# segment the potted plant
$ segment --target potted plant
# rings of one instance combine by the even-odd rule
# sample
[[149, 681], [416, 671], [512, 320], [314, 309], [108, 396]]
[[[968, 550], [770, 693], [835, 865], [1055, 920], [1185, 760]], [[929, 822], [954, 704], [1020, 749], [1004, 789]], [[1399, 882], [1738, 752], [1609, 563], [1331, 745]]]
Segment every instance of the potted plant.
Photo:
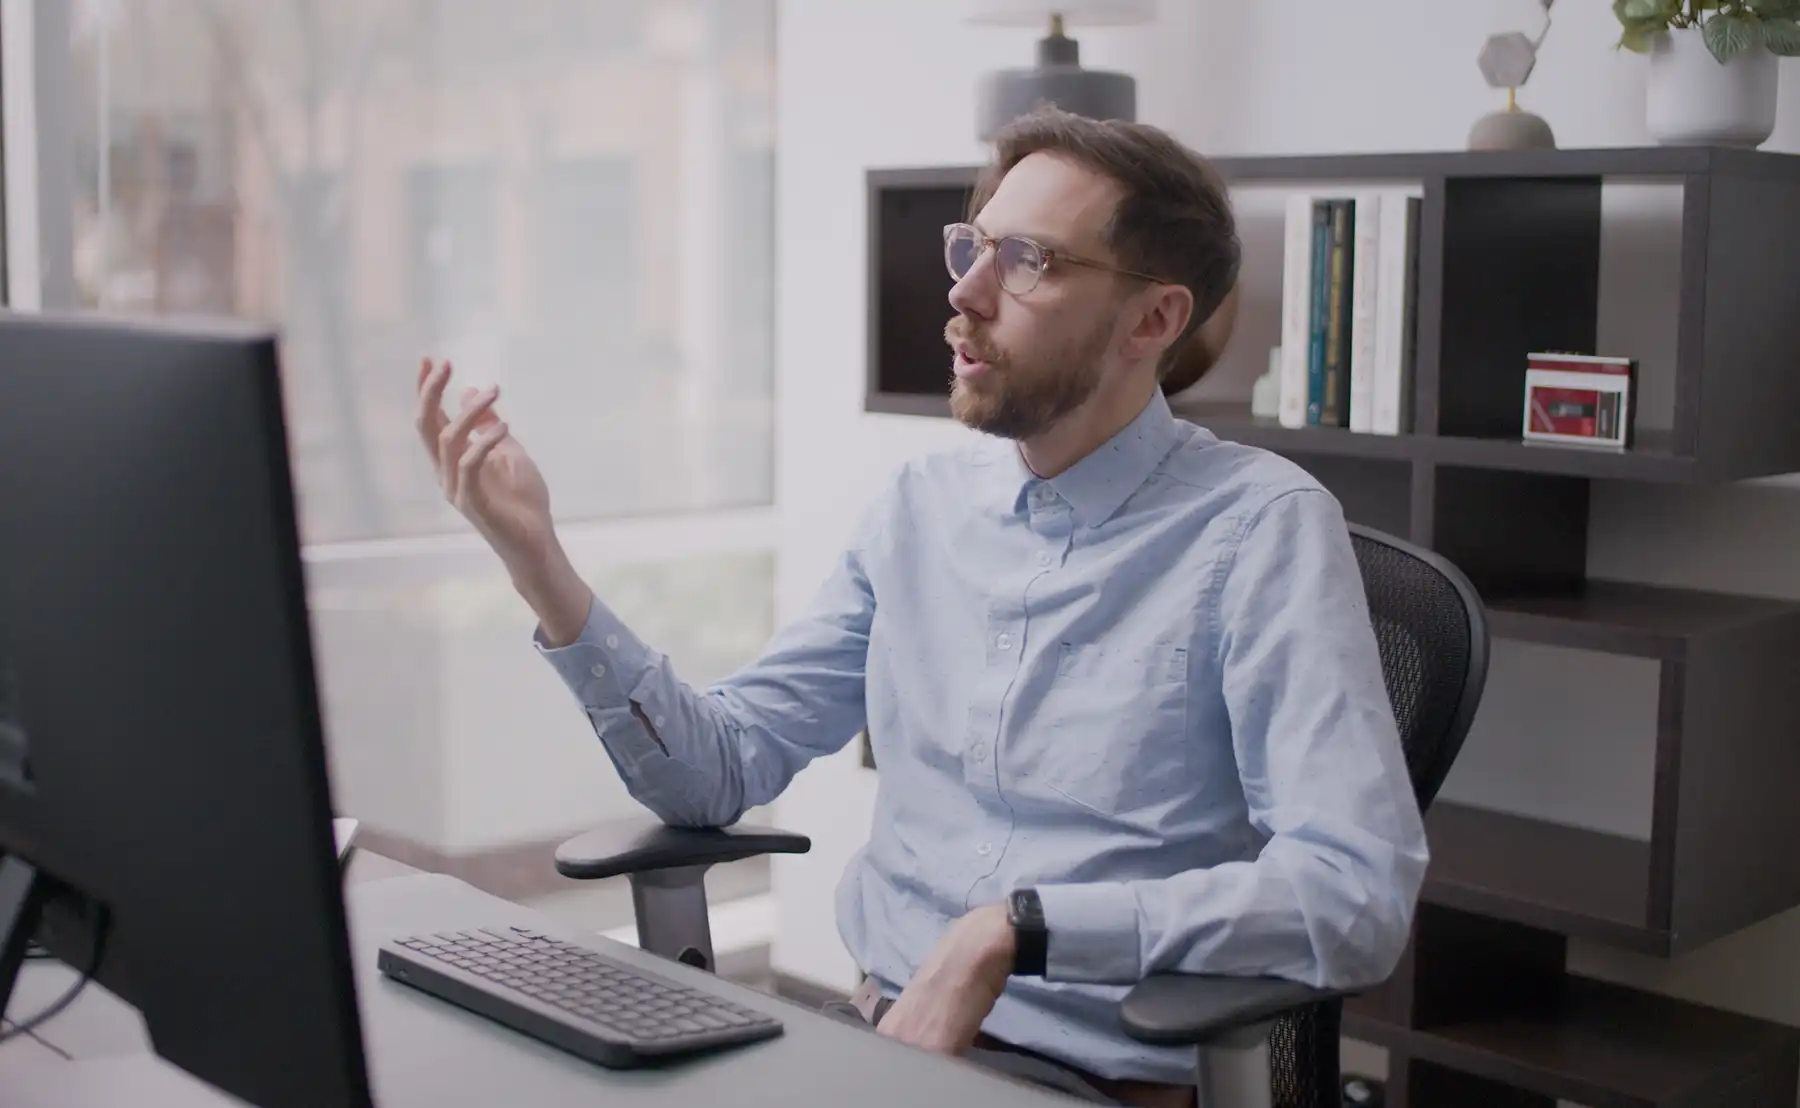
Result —
[[1768, 139], [1774, 128], [1777, 100], [1777, 57], [1800, 55], [1800, 0], [1614, 0], [1613, 10], [1622, 28], [1619, 46], [1648, 56], [1647, 121], [1650, 134], [1663, 145], [1722, 145], [1756, 147]]

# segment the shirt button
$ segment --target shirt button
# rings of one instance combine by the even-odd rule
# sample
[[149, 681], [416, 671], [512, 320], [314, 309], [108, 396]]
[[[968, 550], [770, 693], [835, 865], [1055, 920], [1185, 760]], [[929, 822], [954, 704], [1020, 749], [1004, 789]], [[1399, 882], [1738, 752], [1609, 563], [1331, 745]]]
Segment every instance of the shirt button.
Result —
[[1012, 642], [1010, 635], [1002, 633], [996, 638], [996, 646], [1003, 651], [1009, 650]]
[[658, 729], [663, 728], [665, 721], [665, 717], [659, 713], [653, 720], [653, 726]]
[[992, 844], [985, 842], [978, 844], [976, 849], [978, 854], [985, 857], [992, 853]]
[[1036, 559], [1038, 565], [1043, 566], [1048, 566], [1051, 561], [1050, 555], [1046, 552], [1039, 552]]
[[974, 760], [978, 763], [986, 762], [987, 752], [985, 746], [977, 746], [973, 753]]
[[607, 648], [616, 650], [619, 646], [619, 640], [617, 635], [608, 635], [605, 640], [605, 644]]
[[605, 664], [596, 664], [591, 667], [591, 673], [596, 677], [604, 677], [607, 671]]

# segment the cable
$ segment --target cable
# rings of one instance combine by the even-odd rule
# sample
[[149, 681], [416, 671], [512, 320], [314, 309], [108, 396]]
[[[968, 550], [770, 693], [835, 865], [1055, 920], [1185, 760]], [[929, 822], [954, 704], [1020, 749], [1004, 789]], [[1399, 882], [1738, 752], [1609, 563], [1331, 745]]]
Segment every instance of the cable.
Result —
[[87, 966], [82, 970], [76, 983], [57, 1000], [35, 1015], [0, 1033], [0, 1045], [29, 1034], [69, 1007], [98, 971], [103, 955], [107, 931], [107, 917], [104, 909], [96, 904], [90, 928], [93, 944]]

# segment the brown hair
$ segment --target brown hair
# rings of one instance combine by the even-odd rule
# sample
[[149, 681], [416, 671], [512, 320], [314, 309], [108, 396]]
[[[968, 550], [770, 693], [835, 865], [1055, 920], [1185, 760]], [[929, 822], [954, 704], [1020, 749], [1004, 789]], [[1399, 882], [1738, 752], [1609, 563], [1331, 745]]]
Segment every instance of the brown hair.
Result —
[[1164, 354], [1158, 370], [1165, 392], [1175, 393], [1197, 381], [1218, 355], [1193, 338], [1235, 287], [1242, 251], [1226, 185], [1209, 162], [1159, 128], [1143, 123], [1096, 120], [1045, 105], [1012, 121], [994, 137], [995, 156], [979, 177], [971, 197], [970, 218], [988, 203], [1005, 175], [1030, 153], [1057, 153], [1116, 181], [1122, 193], [1104, 239], [1120, 266], [1157, 276], [1168, 283], [1185, 286], [1194, 298], [1194, 310], [1183, 332]]

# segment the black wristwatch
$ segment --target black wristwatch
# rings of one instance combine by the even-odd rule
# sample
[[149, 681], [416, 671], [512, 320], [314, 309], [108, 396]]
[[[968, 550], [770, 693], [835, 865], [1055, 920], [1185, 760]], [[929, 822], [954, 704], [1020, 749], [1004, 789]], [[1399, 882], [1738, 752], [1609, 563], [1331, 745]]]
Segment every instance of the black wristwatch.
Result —
[[1020, 976], [1044, 976], [1047, 966], [1048, 933], [1040, 897], [1034, 888], [1015, 890], [1008, 898], [1008, 918], [1013, 928], [1015, 937], [1015, 954], [1012, 974]]

